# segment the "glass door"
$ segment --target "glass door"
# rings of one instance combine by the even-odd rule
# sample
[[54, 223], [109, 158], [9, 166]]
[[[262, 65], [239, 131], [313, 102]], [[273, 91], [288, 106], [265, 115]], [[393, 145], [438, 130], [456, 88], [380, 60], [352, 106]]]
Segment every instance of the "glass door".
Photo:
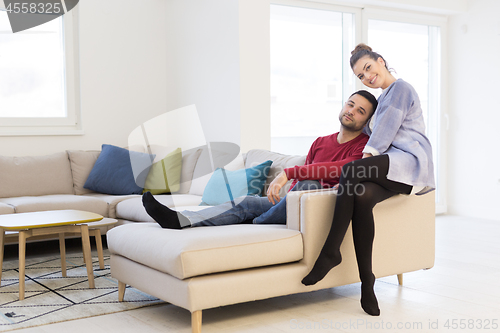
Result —
[[[385, 58], [389, 68], [393, 70], [393, 75], [397, 78], [401, 78], [412, 85], [418, 93], [420, 100], [426, 125], [426, 134], [431, 142], [433, 149], [433, 156], [436, 180], [436, 212], [442, 213], [446, 211], [445, 193], [445, 180], [444, 173], [446, 161], [444, 151], [444, 133], [446, 129], [442, 128], [440, 118], [444, 114], [442, 103], [441, 79], [443, 70], [442, 65], [442, 46], [441, 41], [444, 28], [442, 22], [419, 18], [406, 17], [382, 12], [368, 11], [363, 13], [364, 17], [365, 37], [366, 43]], [[369, 90], [377, 96], [380, 95], [381, 91]], [[397, 21], [395, 17], [403, 21]]]

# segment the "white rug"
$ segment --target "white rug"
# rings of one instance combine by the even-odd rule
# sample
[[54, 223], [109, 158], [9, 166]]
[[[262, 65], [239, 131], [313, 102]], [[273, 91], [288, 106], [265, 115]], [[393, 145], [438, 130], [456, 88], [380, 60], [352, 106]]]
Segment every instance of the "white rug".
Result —
[[156, 298], [130, 287], [126, 290], [124, 302], [118, 302], [118, 284], [116, 280], [110, 277], [109, 262], [109, 252], [105, 251], [105, 269], [100, 271], [96, 253], [93, 253], [93, 261], [95, 285], [96, 289], [89, 289], [86, 271], [82, 255], [67, 255], [67, 277], [62, 278], [60, 256], [53, 256], [26, 259], [26, 286], [25, 299], [19, 302], [18, 260], [4, 261], [0, 292], [0, 331], [5, 331], [41, 325], [128, 310], [163, 302]]

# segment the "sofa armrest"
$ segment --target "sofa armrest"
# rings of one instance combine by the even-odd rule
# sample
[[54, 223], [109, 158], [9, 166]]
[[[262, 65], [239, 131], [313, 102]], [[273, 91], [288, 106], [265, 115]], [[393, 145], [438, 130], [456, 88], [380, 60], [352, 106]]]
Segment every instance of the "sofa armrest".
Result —
[[319, 190], [293, 191], [287, 193], [287, 227], [290, 229], [301, 231], [301, 220], [300, 216], [301, 210], [301, 203], [302, 197], [307, 198], [312, 194], [316, 194], [313, 196], [324, 195], [331, 198], [325, 201], [316, 199], [314, 205], [319, 205], [317, 210], [322, 210], [326, 207], [331, 205], [335, 205], [337, 190], [325, 189], [321, 189]]
[[300, 191], [289, 192], [287, 196], [287, 224], [288, 228], [301, 231], [303, 237], [304, 247], [304, 255], [303, 262], [311, 267], [318, 255], [329, 231], [332, 221], [337, 195], [337, 190], [324, 189], [322, 190]]
[[[430, 268], [434, 265], [435, 245], [435, 199], [434, 192], [419, 196], [396, 195], [376, 205], [374, 209], [374, 216], [376, 233], [374, 243], [373, 257], [374, 271], [378, 276], [402, 273], [424, 268]], [[301, 231], [304, 245], [304, 256], [303, 261], [307, 266], [312, 267], [325, 241], [330, 229], [334, 213], [337, 190], [318, 190], [316, 191], [290, 192], [287, 197], [287, 222], [288, 228]], [[355, 261], [351, 226], [349, 228], [341, 248], [343, 261]]]

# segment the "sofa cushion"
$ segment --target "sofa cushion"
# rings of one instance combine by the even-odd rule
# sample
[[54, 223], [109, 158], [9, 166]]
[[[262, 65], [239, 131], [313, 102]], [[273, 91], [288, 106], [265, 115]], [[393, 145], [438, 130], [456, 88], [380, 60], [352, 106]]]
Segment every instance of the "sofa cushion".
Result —
[[80, 195], [90, 193], [94, 193], [94, 191], [84, 188], [85, 183], [100, 154], [100, 151], [89, 151], [75, 150], [67, 151], [70, 160], [75, 194]]
[[192, 149], [187, 151], [183, 151], [182, 165], [181, 174], [180, 184], [180, 188], [177, 194], [185, 194], [189, 192], [193, 178], [193, 174], [198, 160], [202, 151], [201, 149]]
[[[213, 174], [213, 172], [206, 175], [197, 178], [193, 178], [189, 192], [189, 194], [198, 195], [202, 196], [205, 188]], [[239, 154], [234, 160], [227, 164], [224, 168], [227, 170], [234, 171], [246, 168], [244, 160], [245, 159], [245, 154]]]
[[232, 171], [221, 169], [216, 170], [210, 179], [203, 193], [202, 200], [204, 205], [218, 205], [242, 196], [253, 195], [261, 195], [270, 167], [273, 162], [269, 160], [254, 167]]
[[[272, 160], [273, 162], [268, 176], [264, 188], [264, 193], [266, 193], [269, 185], [272, 181], [283, 169], [296, 166], [297, 165], [304, 165], [306, 156], [287, 155], [271, 152], [267, 150], [254, 149], [249, 151], [246, 155], [245, 167], [251, 167], [259, 164], [267, 160]], [[289, 180], [285, 186], [280, 190], [280, 197], [284, 197], [288, 191], [293, 180]]]
[[127, 200], [133, 198], [137, 198], [141, 196], [139, 195], [111, 195], [99, 193], [95, 193], [90, 193], [85, 195], [85, 197], [88, 197], [98, 199], [103, 201], [107, 203], [108, 207], [108, 217], [112, 218], [116, 218], [116, 205], [122, 201]]
[[14, 207], [5, 203], [1, 203], [0, 201], [0, 215], [3, 214], [10, 214], [15, 213]]
[[0, 199], [0, 202], [13, 206], [16, 213], [34, 212], [38, 211], [61, 210], [71, 209], [91, 212], [99, 214], [105, 217], [108, 217], [108, 205], [105, 201], [95, 198], [83, 196], [69, 195], [48, 195], [44, 196], [31, 196], [8, 198]]
[[137, 194], [141, 194], [143, 189], [146, 178], [151, 166], [154, 156], [147, 154], [129, 150], [111, 145], [103, 144], [101, 152], [83, 187], [97, 192], [116, 195]]
[[286, 263], [301, 260], [303, 256], [303, 250], [302, 237], [299, 231], [287, 229], [286, 226], [268, 225], [232, 225], [228, 226], [191, 228], [182, 230], [163, 229], [157, 223], [125, 224], [107, 232], [108, 247], [112, 254], [117, 254], [152, 268], [181, 279], [207, 274]]
[[66, 152], [61, 152], [55, 154], [44, 156], [14, 157], [10, 157], [0, 156], [0, 198], [19, 197], [29, 195], [74, 194], [73, 187], [73, 181], [71, 173], [70, 161]]
[[[119, 218], [132, 221], [136, 221], [153, 222], [154, 220], [148, 215], [143, 206], [142, 201], [142, 196], [120, 201], [116, 206], [116, 218]], [[173, 209], [178, 210], [185, 206], [198, 206], [201, 202], [201, 196], [198, 196], [186, 194], [175, 194], [171, 195], [156, 195], [155, 198], [161, 203]]]
[[[240, 147], [234, 143], [224, 142], [209, 142], [211, 143], [201, 147], [201, 152], [195, 167], [193, 174], [193, 180], [194, 186], [193, 193], [190, 188], [190, 194], [202, 195], [205, 187], [214, 171], [218, 168], [226, 167], [231, 164], [237, 159], [241, 159], [240, 151]], [[193, 187], [192, 183], [191, 187]]]
[[182, 166], [182, 153], [181, 148], [178, 148], [168, 154], [162, 159], [153, 164], [147, 176], [143, 192], [149, 191], [153, 194], [171, 193], [179, 191], [180, 187], [180, 181]]

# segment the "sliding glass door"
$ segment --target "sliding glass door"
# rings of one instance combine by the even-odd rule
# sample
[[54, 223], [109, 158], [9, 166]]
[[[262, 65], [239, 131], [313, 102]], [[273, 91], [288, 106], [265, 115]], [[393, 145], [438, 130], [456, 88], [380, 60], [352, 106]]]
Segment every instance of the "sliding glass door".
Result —
[[[419, 96], [426, 124], [426, 134], [431, 142], [433, 149], [433, 156], [436, 180], [436, 212], [446, 212], [445, 189], [445, 179], [444, 170], [446, 163], [444, 151], [445, 142], [443, 133], [447, 130], [442, 127], [441, 121], [443, 104], [442, 102], [441, 79], [443, 71], [442, 64], [442, 38], [445, 20], [440, 19], [430, 20], [417, 17], [407, 17], [386, 11], [365, 10], [363, 14], [364, 18], [363, 22], [365, 39], [368, 45], [372, 46], [374, 50], [382, 55], [386, 59], [388, 66], [394, 70], [393, 74], [396, 78], [400, 78], [411, 84], [415, 89]], [[372, 91], [377, 97], [381, 91]]]
[[[426, 130], [433, 147], [437, 186], [436, 197], [436, 212], [446, 212], [445, 177], [446, 164], [445, 145], [445, 128], [442, 119], [446, 114], [445, 92], [441, 87], [446, 86], [445, 61], [446, 16], [428, 15], [405, 11], [342, 7], [297, 0], [275, 0], [270, 9], [271, 17], [270, 27], [271, 43], [270, 48], [271, 78], [271, 149], [280, 153], [305, 155], [315, 138], [337, 132], [339, 128], [338, 115], [347, 97], [357, 89], [369, 89], [353, 76], [349, 63], [350, 53], [358, 43], [365, 42], [385, 58], [397, 78], [402, 78], [413, 86], [419, 95], [426, 123]], [[382, 91], [372, 91], [377, 97]]]

